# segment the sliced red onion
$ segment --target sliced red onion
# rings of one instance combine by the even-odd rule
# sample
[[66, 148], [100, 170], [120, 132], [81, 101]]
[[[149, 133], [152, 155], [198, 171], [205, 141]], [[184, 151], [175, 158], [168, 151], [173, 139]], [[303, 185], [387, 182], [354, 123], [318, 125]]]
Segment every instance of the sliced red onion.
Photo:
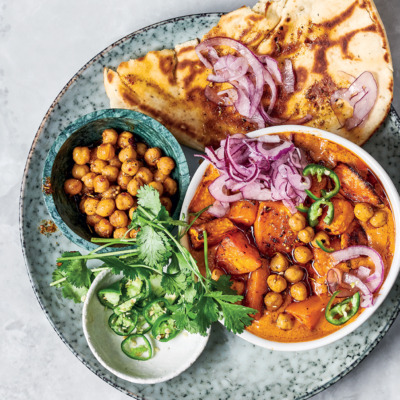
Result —
[[290, 59], [285, 59], [284, 63], [283, 80], [283, 84], [284, 90], [288, 93], [293, 93], [295, 90], [295, 77], [292, 63]]
[[327, 284], [330, 292], [332, 295], [335, 291], [340, 290], [340, 293], [336, 296], [340, 298], [352, 296], [358, 289], [351, 288], [351, 286], [343, 282], [343, 275], [344, 275], [343, 271], [338, 268], [330, 268], [327, 274]]
[[225, 194], [223, 190], [227, 180], [229, 179], [227, 175], [222, 175], [216, 179], [210, 184], [208, 189], [210, 193], [217, 201], [222, 202], [228, 202], [228, 203], [236, 201], [241, 200], [243, 196], [239, 193], [233, 195], [229, 195]]
[[284, 155], [288, 153], [294, 146], [294, 144], [288, 141], [283, 142], [283, 143], [276, 147], [274, 147], [270, 149], [265, 149], [263, 145], [263, 143], [258, 143], [257, 146], [257, 150], [262, 154], [269, 159], [276, 160], [280, 158]]
[[348, 284], [359, 289], [362, 294], [362, 297], [360, 306], [364, 308], [365, 308], [369, 307], [373, 305], [373, 297], [372, 293], [365, 283], [362, 282], [361, 279], [355, 276], [348, 273], [345, 273], [343, 277], [343, 282]]
[[226, 215], [226, 214], [229, 209], [229, 203], [222, 202], [218, 201], [215, 201], [214, 203], [207, 211], [218, 218], [220, 218]]
[[[209, 86], [206, 86], [205, 90], [205, 94], [206, 98], [214, 103], [219, 105], [222, 106], [232, 106], [237, 99], [237, 93], [236, 91], [225, 93], [222, 92], [224, 91], [218, 92], [218, 93]], [[224, 94], [228, 94], [225, 97]], [[235, 98], [235, 100], [232, 99]]]
[[279, 66], [277, 61], [271, 57], [267, 55], [261, 55], [263, 56], [258, 56], [258, 58], [262, 63], [266, 65], [267, 69], [278, 84], [282, 84], [282, 75], [279, 69]]
[[361, 279], [364, 283], [369, 276], [371, 272], [369, 268], [363, 266], [359, 266], [361, 267], [357, 268], [356, 273], [357, 277]]
[[207, 79], [212, 82], [216, 82], [220, 83], [238, 79], [245, 75], [248, 71], [249, 65], [245, 57], [236, 57], [232, 55], [226, 55], [218, 59], [213, 66], [214, 71], [219, 73], [216, 75], [210, 74]]
[[263, 187], [263, 185], [259, 183], [252, 183], [248, 185], [246, 184], [241, 190], [241, 192], [244, 198], [249, 199], [260, 201], [267, 201], [272, 200], [271, 194], [271, 190]]

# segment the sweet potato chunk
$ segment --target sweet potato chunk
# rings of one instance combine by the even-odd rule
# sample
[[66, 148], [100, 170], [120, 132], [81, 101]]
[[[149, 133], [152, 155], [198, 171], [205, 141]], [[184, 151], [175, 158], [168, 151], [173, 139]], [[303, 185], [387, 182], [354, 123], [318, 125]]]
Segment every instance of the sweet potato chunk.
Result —
[[312, 193], [318, 197], [321, 197], [321, 191], [322, 189], [326, 189], [328, 183], [328, 179], [326, 176], [322, 176], [321, 179], [321, 181], [319, 183], [317, 176], [313, 175], [312, 177], [311, 175], [312, 183], [310, 190]]
[[258, 206], [256, 202], [245, 200], [241, 200], [236, 202], [232, 203], [227, 217], [234, 222], [245, 226], [249, 227], [254, 224], [256, 219]]
[[204, 229], [207, 232], [208, 244], [210, 246], [217, 244], [230, 232], [238, 230], [238, 228], [227, 218], [222, 218], [218, 219], [215, 219], [208, 222], [197, 225], [192, 226], [189, 231], [189, 235], [192, 245], [194, 249], [201, 249], [204, 245], [204, 238], [203, 233]]
[[220, 266], [230, 274], [236, 275], [248, 273], [254, 271], [260, 267], [262, 263], [260, 255], [257, 249], [252, 245], [250, 243], [246, 236], [241, 231], [237, 231], [228, 235], [228, 236], [224, 238], [218, 248], [216, 255], [216, 265]]
[[247, 288], [245, 297], [244, 304], [248, 307], [258, 310], [258, 313], [253, 317], [257, 320], [261, 318], [263, 309], [263, 300], [264, 296], [267, 291], [267, 279], [269, 274], [269, 270], [267, 260], [263, 259], [262, 262], [263, 263], [262, 267], [251, 273], [247, 282]]
[[267, 201], [265, 202], [260, 202], [256, 220], [254, 224], [254, 234], [257, 245], [261, 252], [262, 253], [272, 257], [277, 252], [290, 252], [297, 236], [290, 228], [288, 222], [291, 214], [288, 208], [280, 201]]
[[338, 175], [341, 185], [341, 192], [349, 199], [356, 202], [363, 202], [371, 204], [375, 206], [382, 205], [382, 202], [372, 185], [368, 182], [363, 179], [357, 171], [347, 164], [339, 163], [333, 171]]
[[352, 204], [348, 201], [340, 198], [335, 198], [331, 199], [334, 206], [334, 217], [332, 223], [328, 225], [323, 221], [326, 215], [326, 209], [322, 214], [322, 215], [319, 219], [318, 228], [323, 229], [329, 233], [333, 235], [338, 235], [342, 234], [346, 232], [354, 218], [354, 213]]
[[329, 296], [325, 295], [319, 296], [314, 295], [306, 300], [300, 302], [292, 303], [286, 308], [286, 312], [290, 314], [296, 318], [299, 322], [305, 325], [308, 329], [313, 330], [316, 326], [320, 319], [323, 315], [325, 308], [329, 300]]
[[341, 236], [341, 248], [344, 249], [350, 246], [359, 245], [368, 245], [368, 241], [366, 233], [357, 220], [353, 220], [349, 227]]

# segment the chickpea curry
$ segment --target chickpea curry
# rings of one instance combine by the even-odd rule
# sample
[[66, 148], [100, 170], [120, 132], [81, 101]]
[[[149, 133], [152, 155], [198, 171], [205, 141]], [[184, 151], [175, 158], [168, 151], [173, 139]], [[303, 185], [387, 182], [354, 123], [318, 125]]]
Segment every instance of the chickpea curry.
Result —
[[[313, 340], [329, 335], [355, 319], [366, 308], [372, 306], [381, 286], [389, 271], [394, 252], [394, 222], [389, 202], [382, 185], [363, 161], [356, 155], [342, 146], [309, 134], [288, 132], [280, 135], [267, 135], [258, 139], [249, 139], [239, 134], [222, 142], [219, 150], [206, 149], [206, 159], [210, 162], [190, 204], [189, 211], [193, 224], [188, 233], [191, 253], [205, 273], [204, 250], [206, 236], [208, 252], [208, 263], [213, 279], [217, 280], [224, 274], [231, 275], [232, 289], [245, 297], [241, 303], [257, 311], [248, 331], [264, 339], [282, 342], [297, 342]], [[194, 219], [193, 215], [204, 209], [203, 213]]]

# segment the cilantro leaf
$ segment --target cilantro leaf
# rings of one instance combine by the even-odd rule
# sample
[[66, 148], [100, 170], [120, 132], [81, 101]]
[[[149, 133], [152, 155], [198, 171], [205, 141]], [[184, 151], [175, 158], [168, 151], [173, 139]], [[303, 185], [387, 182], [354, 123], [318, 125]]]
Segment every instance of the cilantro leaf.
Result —
[[149, 277], [150, 273], [148, 269], [140, 267], [135, 267], [131, 264], [126, 263], [121, 260], [117, 257], [108, 257], [104, 259], [104, 265], [110, 268], [113, 274], [117, 275], [122, 273], [126, 277], [134, 280], [137, 278], [145, 277]]
[[166, 264], [168, 260], [171, 255], [171, 246], [167, 237], [164, 232], [157, 232], [152, 226], [146, 225], [138, 232], [136, 239], [139, 252], [138, 258], [143, 261], [143, 263], [152, 267], [160, 265]]
[[193, 321], [197, 326], [198, 331], [201, 335], [205, 335], [209, 326], [214, 322], [218, 321], [219, 317], [219, 312], [218, 307], [216, 303], [212, 298], [208, 297], [202, 296], [194, 308], [196, 315]]
[[255, 314], [259, 311], [246, 307], [240, 305], [228, 303], [223, 301], [217, 300], [221, 307], [223, 315], [224, 320], [224, 324], [226, 328], [234, 333], [242, 333], [245, 327], [251, 324], [253, 319], [249, 314]]
[[[69, 283], [78, 288], [89, 287], [91, 283], [91, 271], [87, 268], [85, 260], [78, 259], [74, 260], [63, 261], [60, 269], [63, 273]], [[69, 257], [80, 254], [75, 252], [73, 253], [67, 252], [63, 253], [62, 257]]]
[[184, 291], [186, 287], [186, 277], [185, 275], [181, 273], [177, 273], [173, 274], [164, 273], [162, 277], [161, 284], [161, 285], [167, 293], [172, 294], [176, 293], [180, 293]]
[[230, 281], [231, 276], [229, 275], [222, 275], [217, 281], [215, 280], [211, 280], [210, 283], [212, 290], [221, 292], [226, 295], [237, 295], [237, 292], [231, 288], [232, 282], [233, 281]]
[[160, 212], [162, 206], [160, 200], [159, 194], [152, 186], [145, 185], [140, 188], [137, 193], [138, 204], [148, 211], [154, 216], [157, 216]]
[[219, 300], [230, 303], [235, 303], [242, 300], [243, 298], [243, 296], [239, 295], [230, 295], [224, 294], [221, 292], [216, 291], [209, 293], [205, 296], [218, 300]]
[[75, 303], [79, 303], [83, 302], [86, 295], [88, 291], [88, 287], [81, 287], [79, 288], [68, 282], [68, 280], [62, 278], [66, 278], [66, 274], [60, 269], [62, 268], [58, 268], [53, 271], [52, 277], [54, 282], [62, 280], [63, 281], [54, 286], [62, 289], [62, 294], [64, 298], [70, 299], [74, 301]]

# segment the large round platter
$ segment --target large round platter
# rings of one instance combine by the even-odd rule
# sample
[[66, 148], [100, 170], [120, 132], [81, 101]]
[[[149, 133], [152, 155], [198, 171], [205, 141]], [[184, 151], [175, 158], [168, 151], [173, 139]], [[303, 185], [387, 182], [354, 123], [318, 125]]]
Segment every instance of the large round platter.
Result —
[[[202, 14], [177, 18], [156, 24], [134, 33], [113, 44], [85, 65], [65, 87], [49, 109], [36, 135], [27, 163], [22, 185], [20, 219], [21, 239], [28, 272], [33, 289], [44, 312], [57, 333], [70, 350], [91, 370], [111, 385], [133, 397], [149, 399], [170, 398], [222, 398], [306, 399], [333, 384], [359, 364], [372, 350], [387, 332], [399, 312], [400, 280], [396, 282], [391, 292], [375, 314], [357, 330], [339, 341], [321, 348], [295, 354], [267, 350], [255, 346], [228, 332], [218, 324], [213, 327], [207, 347], [195, 364], [185, 372], [171, 381], [150, 386], [128, 383], [105, 370], [92, 354], [84, 337], [81, 322], [82, 306], [62, 299], [57, 291], [49, 287], [56, 257], [63, 251], [78, 249], [58, 232], [45, 236], [40, 234], [38, 229], [43, 220], [48, 220], [49, 216], [42, 199], [41, 176], [45, 157], [57, 135], [76, 118], [92, 111], [109, 107], [102, 81], [102, 71], [104, 66], [116, 67], [122, 61], [141, 56], [151, 50], [173, 47], [177, 44], [196, 37], [201, 37], [207, 30], [218, 22], [219, 14]], [[384, 168], [400, 190], [396, 159], [400, 141], [400, 120], [393, 109], [380, 129], [364, 147]], [[191, 174], [197, 169], [198, 159], [193, 158], [194, 151], [184, 148]]]

